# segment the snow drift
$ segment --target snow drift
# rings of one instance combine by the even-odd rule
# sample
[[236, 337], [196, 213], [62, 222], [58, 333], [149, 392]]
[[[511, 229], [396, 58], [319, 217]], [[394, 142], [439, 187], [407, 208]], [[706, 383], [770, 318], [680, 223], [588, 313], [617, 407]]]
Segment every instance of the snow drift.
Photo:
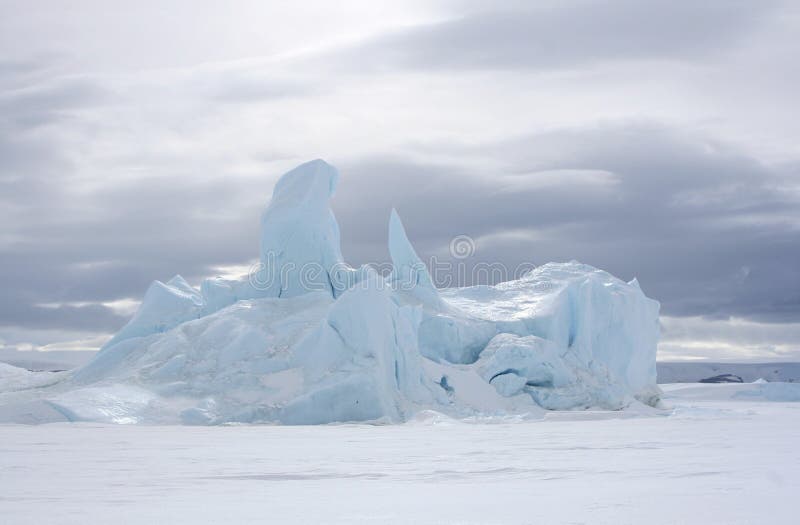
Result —
[[408, 239], [399, 216], [393, 209], [389, 222], [389, 250], [394, 267], [386, 278], [369, 267], [351, 268], [342, 258], [338, 225], [329, 205], [339, 176], [335, 168], [318, 159], [300, 166], [282, 176], [262, 218], [259, 270], [243, 280], [207, 279], [197, 290], [179, 276], [151, 284], [137, 313], [103, 348], [92, 362], [42, 386], [40, 378], [21, 388], [22, 375], [15, 375], [15, 390], [0, 394], [0, 419], [32, 421], [69, 420], [203, 424], [250, 422], [310, 424], [344, 421], [404, 421], [418, 411], [431, 409], [457, 416], [518, 414], [540, 415], [544, 410], [619, 409], [641, 402], [653, 406], [658, 400], [655, 363], [659, 304], [645, 296], [635, 280], [628, 284], [598, 269], [575, 262], [543, 265], [520, 279], [495, 285], [439, 290]]

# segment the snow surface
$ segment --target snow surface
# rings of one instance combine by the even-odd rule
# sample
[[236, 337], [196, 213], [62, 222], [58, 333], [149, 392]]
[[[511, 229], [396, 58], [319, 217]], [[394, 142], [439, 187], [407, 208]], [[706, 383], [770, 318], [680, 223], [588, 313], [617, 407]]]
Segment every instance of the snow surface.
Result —
[[18, 524], [286, 523], [551, 524], [797, 524], [796, 496], [800, 487], [800, 452], [797, 446], [800, 404], [774, 401], [741, 393], [758, 391], [760, 385], [689, 385], [665, 385], [665, 409], [656, 417], [632, 417], [631, 412], [550, 412], [544, 420], [521, 420], [511, 417], [465, 421], [427, 411], [400, 425], [236, 426], [203, 427], [95, 424], [0, 425], [0, 522]]
[[338, 226], [329, 204], [339, 176], [335, 168], [318, 159], [298, 167], [279, 178], [262, 220], [259, 271], [241, 280], [208, 279], [196, 290], [179, 276], [150, 285], [138, 312], [87, 365], [68, 372], [46, 386], [19, 376], [11, 389], [0, 383], [0, 421], [27, 422], [86, 421], [121, 423], [210, 424], [264, 422], [306, 424], [351, 421], [402, 422], [429, 408], [456, 417], [519, 415], [541, 419], [547, 410], [650, 408], [659, 404], [655, 359], [658, 336], [658, 303], [646, 297], [635, 280], [627, 283], [593, 267], [574, 262], [545, 264], [518, 280], [491, 286], [438, 290], [411, 244], [395, 210], [389, 218], [388, 243], [394, 271], [386, 279], [367, 266], [356, 269], [343, 263]]
[[0, 362], [0, 392], [12, 392], [18, 390], [22, 390], [44, 386], [55, 383], [64, 375], [62, 374], [47, 372], [34, 372], [5, 363]]

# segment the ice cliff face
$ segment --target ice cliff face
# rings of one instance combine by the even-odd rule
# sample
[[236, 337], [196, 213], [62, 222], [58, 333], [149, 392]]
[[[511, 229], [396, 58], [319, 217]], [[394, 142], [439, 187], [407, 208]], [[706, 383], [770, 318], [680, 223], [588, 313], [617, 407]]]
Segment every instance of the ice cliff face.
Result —
[[446, 290], [443, 295], [449, 303], [471, 314], [495, 323], [498, 333], [481, 352], [478, 363], [482, 376], [494, 384], [502, 375], [515, 376], [502, 379], [503, 384], [513, 381], [525, 384], [521, 390], [531, 395], [538, 404], [550, 410], [597, 406], [622, 407], [629, 394], [648, 404], [656, 404], [659, 392], [656, 385], [655, 352], [659, 334], [657, 302], [647, 298], [635, 282], [627, 283], [591, 266], [570, 262], [540, 266], [521, 279], [502, 283], [493, 287], [476, 287]]
[[338, 226], [329, 205], [339, 175], [334, 168], [319, 159], [299, 166], [279, 179], [262, 220], [260, 251], [262, 264], [256, 273], [242, 280], [207, 279], [196, 290], [178, 275], [166, 283], [153, 282], [137, 313], [88, 365], [63, 375], [54, 385], [0, 394], [0, 413], [24, 420], [73, 420], [207, 424], [234, 422], [323, 423], [339, 421], [403, 421], [424, 408], [459, 416], [517, 414], [537, 415], [546, 410], [599, 408], [620, 409], [640, 402], [653, 405], [658, 401], [654, 361], [658, 336], [658, 303], [644, 296], [637, 282], [625, 283], [607, 273], [575, 262], [543, 265], [521, 279], [496, 285], [439, 290], [409, 241], [399, 217], [393, 209], [389, 219], [389, 250], [394, 270], [385, 279], [369, 267], [351, 268], [342, 261]]

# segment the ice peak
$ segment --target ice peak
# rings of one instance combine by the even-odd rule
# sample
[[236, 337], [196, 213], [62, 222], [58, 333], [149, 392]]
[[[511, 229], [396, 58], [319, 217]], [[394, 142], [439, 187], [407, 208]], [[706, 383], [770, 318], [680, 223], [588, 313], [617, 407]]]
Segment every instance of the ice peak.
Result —
[[438, 293], [427, 268], [417, 254], [408, 238], [401, 220], [394, 207], [390, 214], [388, 238], [388, 246], [393, 266], [393, 270], [390, 279], [393, 285], [400, 290], [410, 292], [425, 302], [432, 300], [438, 300]]
[[280, 204], [285, 204], [295, 206], [304, 202], [314, 202], [320, 204], [327, 204], [328, 200], [334, 195], [338, 181], [339, 174], [336, 168], [321, 159], [316, 159], [300, 165], [281, 176], [274, 187], [270, 207]]
[[303, 164], [283, 175], [276, 183], [270, 203], [262, 216], [260, 255], [262, 271], [258, 281], [267, 296], [291, 297], [311, 291], [327, 290], [333, 295], [330, 273], [343, 264], [340, 246], [339, 228], [330, 206], [330, 199], [334, 194], [338, 178], [338, 170], [322, 160], [318, 159]]

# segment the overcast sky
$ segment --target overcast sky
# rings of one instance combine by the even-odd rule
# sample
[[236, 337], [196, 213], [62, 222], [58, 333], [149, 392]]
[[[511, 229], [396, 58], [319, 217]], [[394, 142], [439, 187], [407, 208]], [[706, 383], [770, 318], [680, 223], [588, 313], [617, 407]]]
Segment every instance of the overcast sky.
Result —
[[192, 282], [250, 264], [258, 255], [258, 221], [277, 176], [300, 162], [320, 157], [339, 167], [341, 179], [334, 206], [342, 231], [344, 257], [353, 264], [387, 260], [386, 233], [389, 209], [396, 206], [422, 258], [446, 254], [451, 237], [465, 234], [477, 240], [474, 260], [515, 264], [579, 259], [628, 280], [637, 276], [646, 294], [662, 302], [663, 341], [659, 358], [800, 360], [800, 3], [788, 1], [541, 1], [499, 2], [455, 1], [357, 2], [297, 1], [208, 2], [0, 1], [0, 348], [94, 348], [123, 324], [151, 281], [179, 273]]

